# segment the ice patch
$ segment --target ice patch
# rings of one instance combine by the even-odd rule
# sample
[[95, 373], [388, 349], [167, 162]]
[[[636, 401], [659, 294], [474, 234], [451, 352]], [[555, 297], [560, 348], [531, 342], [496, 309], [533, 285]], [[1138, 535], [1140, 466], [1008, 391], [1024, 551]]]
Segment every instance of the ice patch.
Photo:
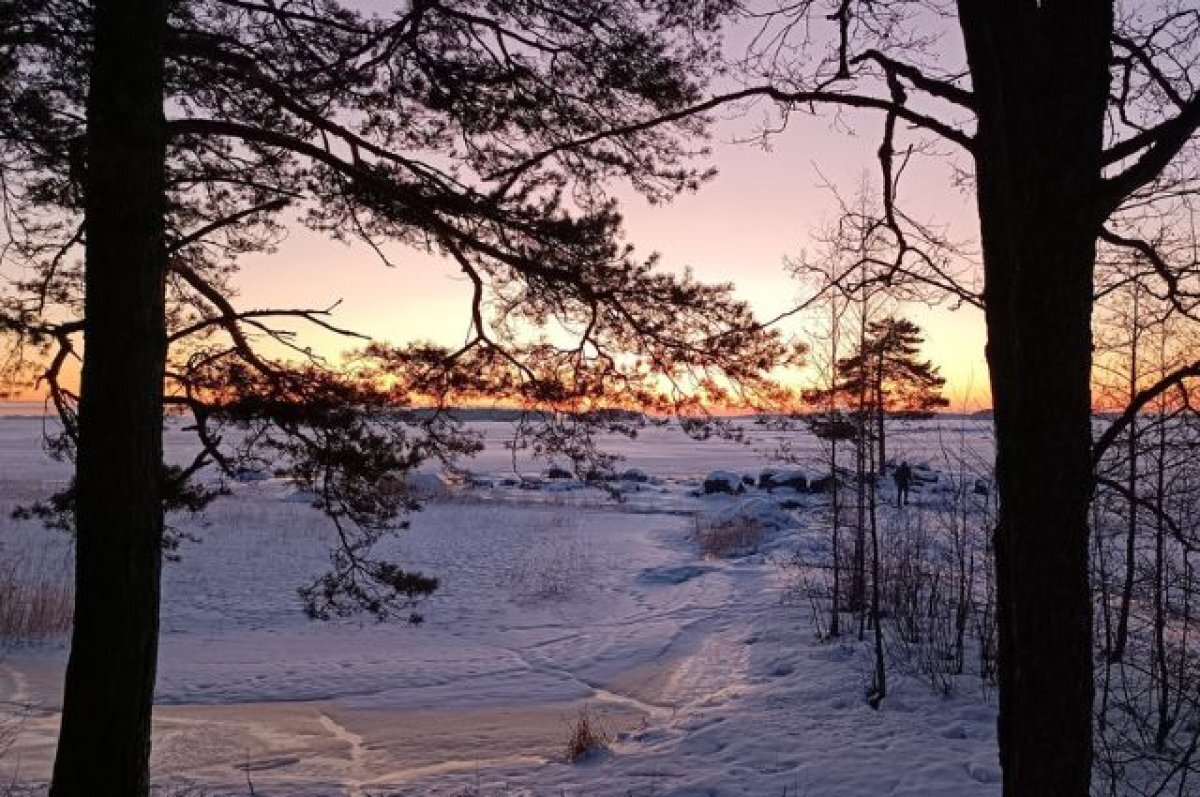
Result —
[[645, 569], [638, 576], [638, 582], [645, 584], [661, 584], [678, 585], [712, 572], [713, 568], [694, 565], [673, 566]]

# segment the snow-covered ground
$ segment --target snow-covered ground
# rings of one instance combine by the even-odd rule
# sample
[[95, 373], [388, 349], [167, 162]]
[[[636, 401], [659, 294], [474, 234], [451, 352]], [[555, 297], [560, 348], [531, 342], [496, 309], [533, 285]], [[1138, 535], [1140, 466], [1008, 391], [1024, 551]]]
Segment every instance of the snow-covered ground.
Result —
[[[918, 678], [896, 675], [879, 712], [864, 702], [867, 661], [859, 644], [818, 642], [808, 602], [795, 599], [795, 570], [784, 565], [794, 552], [818, 549], [825, 539], [818, 511], [822, 496], [751, 487], [742, 495], [697, 495], [707, 474], [718, 469], [756, 476], [783, 441], [816, 460], [816, 440], [750, 429], [750, 444], [691, 440], [675, 429], [648, 429], [632, 442], [615, 437], [607, 443], [649, 479], [623, 483], [625, 502], [567, 479], [546, 479], [546, 463], [512, 462], [506, 424], [480, 424], [489, 446], [469, 467], [475, 480], [432, 500], [395, 545], [401, 562], [439, 577], [440, 590], [419, 608], [426, 621], [420, 626], [355, 619], [313, 623], [303, 617], [296, 589], [324, 569], [331, 530], [281, 479], [247, 483], [181, 528], [197, 538], [180, 546], [181, 562], [166, 565], [154, 764], [155, 779], [169, 791], [196, 784], [215, 794], [268, 795], [998, 795], [993, 705], [969, 683], [952, 698], [936, 696]], [[6, 649], [0, 659], [0, 700], [7, 716], [20, 718], [16, 740], [0, 759], [0, 782], [44, 780], [51, 762], [66, 644], [60, 641]], [[0, 557], [20, 557], [69, 572], [69, 541], [59, 533], [9, 519], [10, 508], [63, 484], [67, 470], [43, 456], [37, 418], [0, 418]], [[948, 420], [897, 428], [889, 443], [895, 457], [938, 465], [948, 450], [982, 458], [990, 447], [986, 423]], [[747, 512], [765, 520], [758, 553], [729, 559], [703, 559], [693, 538], [698, 523]], [[585, 708], [610, 733], [609, 751], [572, 765], [562, 759], [570, 725]], [[167, 447], [179, 456], [190, 447], [186, 432], [171, 429]]]

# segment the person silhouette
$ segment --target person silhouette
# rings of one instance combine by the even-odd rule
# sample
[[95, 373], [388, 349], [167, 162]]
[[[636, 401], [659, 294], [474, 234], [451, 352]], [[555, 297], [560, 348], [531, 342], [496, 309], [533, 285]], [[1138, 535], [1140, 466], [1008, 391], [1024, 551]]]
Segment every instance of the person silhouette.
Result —
[[897, 506], [907, 505], [909, 497], [909, 490], [912, 479], [912, 472], [910, 467], [906, 461], [902, 461], [893, 476], [897, 489]]

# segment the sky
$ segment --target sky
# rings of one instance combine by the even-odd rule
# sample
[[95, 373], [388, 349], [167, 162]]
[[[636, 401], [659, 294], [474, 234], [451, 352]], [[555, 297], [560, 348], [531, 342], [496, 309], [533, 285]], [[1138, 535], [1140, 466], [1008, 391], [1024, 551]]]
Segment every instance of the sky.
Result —
[[[717, 119], [710, 162], [719, 174], [696, 193], [681, 196], [669, 204], [652, 206], [631, 191], [614, 186], [626, 218], [628, 239], [642, 255], [660, 252], [663, 268], [676, 271], [690, 267], [700, 280], [732, 283], [763, 320], [790, 309], [809, 294], [786, 270], [785, 260], [815, 246], [811, 236], [836, 218], [836, 202], [829, 185], [849, 197], [865, 176], [874, 178], [877, 123], [867, 116], [853, 121], [857, 135], [833, 127], [828, 118], [795, 118], [787, 130], [772, 140], [769, 152], [756, 144], [739, 143], [765, 111], [759, 108], [744, 116]], [[395, 268], [386, 267], [367, 248], [333, 242], [297, 227], [275, 253], [247, 258], [239, 282], [242, 306], [325, 306], [340, 299], [336, 320], [371, 337], [398, 343], [425, 339], [450, 346], [462, 342], [468, 331], [468, 285], [451, 262], [408, 249], [394, 252]], [[989, 406], [982, 313], [969, 307], [942, 306], [908, 305], [899, 309], [926, 332], [925, 353], [948, 379], [947, 394], [953, 410], [971, 410]], [[930, 160], [908, 176], [906, 209], [924, 221], [948, 225], [954, 238], [970, 239], [976, 225], [973, 196], [952, 187], [944, 161]], [[812, 332], [812, 320], [793, 317], [779, 327], [787, 337], [805, 341]], [[309, 339], [318, 351], [331, 355], [346, 344], [323, 334]]]
[[[663, 268], [679, 272], [688, 267], [703, 281], [734, 283], [737, 296], [748, 301], [761, 319], [773, 318], [796, 306], [812, 292], [787, 272], [786, 260], [817, 249], [812, 236], [835, 219], [837, 203], [830, 187], [849, 198], [865, 177], [875, 179], [876, 121], [867, 116], [833, 123], [827, 118], [795, 117], [786, 131], [772, 138], [769, 149], [743, 142], [765, 111], [759, 108], [739, 117], [717, 118], [709, 163], [719, 174], [697, 192], [680, 196], [667, 205], [651, 205], [631, 190], [612, 187], [621, 200], [629, 240], [643, 256], [658, 251]], [[461, 343], [468, 333], [469, 286], [453, 262], [405, 248], [389, 252], [395, 267], [387, 267], [366, 246], [337, 243], [296, 224], [276, 251], [246, 257], [235, 283], [239, 307], [326, 307], [339, 301], [333, 321], [375, 339], [396, 343], [431, 341], [449, 346]], [[954, 308], [949, 302], [933, 307], [915, 303], [898, 309], [925, 331], [924, 355], [942, 370], [952, 411], [968, 411], [991, 406], [983, 344], [986, 338], [981, 311], [968, 307]], [[953, 187], [945, 160], [936, 158], [915, 167], [907, 178], [904, 208], [923, 221], [946, 226], [953, 238], [970, 241], [977, 225], [972, 194]], [[311, 333], [301, 341], [329, 358], [358, 344], [327, 333]], [[778, 327], [790, 339], [807, 342], [817, 327], [812, 318], [793, 316]], [[848, 120], [857, 133], [846, 132]]]
[[[833, 118], [794, 116], [786, 129], [770, 138], [770, 150], [744, 141], [753, 137], [771, 106], [766, 105], [719, 113], [714, 125], [711, 158], [696, 164], [715, 166], [719, 174], [696, 193], [678, 197], [670, 204], [653, 206], [627, 188], [615, 184], [611, 190], [621, 199], [628, 239], [642, 256], [659, 252], [663, 268], [679, 272], [689, 267], [700, 280], [733, 283], [738, 296], [748, 301], [762, 320], [790, 310], [812, 292], [789, 275], [784, 262], [814, 248], [812, 235], [836, 219], [836, 204], [830, 186], [850, 198], [866, 176], [876, 179], [879, 115], [849, 112]], [[337, 243], [293, 224], [288, 238], [274, 252], [246, 257], [236, 281], [239, 307], [325, 307], [340, 301], [333, 322], [387, 342], [430, 341], [453, 347], [468, 335], [469, 288], [455, 264], [424, 253], [400, 249], [388, 253], [397, 266], [388, 269], [366, 246]], [[955, 411], [991, 406], [984, 353], [985, 330], [979, 310], [942, 306], [907, 305], [898, 311], [924, 328], [926, 339], [924, 352], [948, 379], [947, 394]], [[975, 238], [976, 220], [973, 195], [955, 186], [948, 159], [939, 154], [907, 170], [903, 206], [906, 212], [927, 223], [947, 226], [951, 238], [968, 242]], [[312, 333], [300, 342], [331, 358], [353, 345], [328, 333]], [[807, 342], [813, 321], [797, 315], [780, 324], [784, 336]], [[744, 43], [744, 30], [731, 37], [735, 47]], [[393, 0], [379, 0], [382, 8]]]
[[[794, 307], [812, 292], [789, 275], [784, 262], [814, 248], [812, 236], [836, 218], [836, 200], [829, 187], [850, 198], [866, 176], [878, 182], [877, 148], [882, 119], [878, 113], [845, 111], [837, 116], [793, 116], [785, 130], [769, 138], [769, 149], [743, 141], [755, 139], [772, 106], [766, 102], [756, 107], [718, 111], [712, 131], [713, 154], [706, 165], [716, 166], [719, 175], [694, 194], [678, 197], [671, 204], [652, 206], [630, 190], [614, 186], [627, 222], [628, 239], [641, 254], [660, 253], [662, 267], [677, 272], [689, 267], [701, 280], [733, 283], [738, 296], [750, 302], [760, 319], [772, 318]], [[297, 230], [277, 254], [248, 262], [242, 278], [245, 303], [278, 305], [285, 299], [318, 306], [340, 298], [339, 319], [373, 337], [399, 343], [425, 339], [451, 346], [462, 342], [468, 331], [468, 287], [455, 265], [420, 253], [398, 253], [396, 269], [385, 268], [365, 247], [346, 247]], [[947, 394], [953, 410], [975, 410], [991, 404], [984, 350], [986, 335], [981, 311], [966, 307], [955, 310], [945, 303], [936, 307], [917, 305], [899, 307], [899, 312], [922, 326], [926, 337], [924, 353], [947, 377]], [[915, 161], [904, 177], [903, 209], [917, 220], [945, 228], [950, 239], [969, 242], [978, 237], [974, 198], [969, 189], [956, 188], [945, 146], [930, 159]], [[758, 27], [749, 23], [730, 26], [723, 46], [733, 55], [744, 53]], [[779, 327], [787, 337], [807, 342], [815, 326], [810, 318], [792, 317]], [[949, 61], [961, 60], [957, 31], [950, 27], [940, 33], [940, 45]], [[363, 8], [386, 11], [394, 0], [357, 0]], [[317, 348], [335, 349], [344, 344], [326, 337]]]

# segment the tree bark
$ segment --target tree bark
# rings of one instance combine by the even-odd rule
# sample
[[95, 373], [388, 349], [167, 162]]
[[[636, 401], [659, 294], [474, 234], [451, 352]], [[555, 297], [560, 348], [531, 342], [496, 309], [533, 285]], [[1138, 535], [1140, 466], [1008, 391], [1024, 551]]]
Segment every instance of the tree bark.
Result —
[[[1135, 499], [1138, 489], [1138, 450], [1139, 444], [1138, 417], [1135, 413], [1127, 429], [1126, 450], [1127, 462], [1126, 485], [1129, 495], [1125, 547], [1126, 565], [1114, 645], [1108, 654], [1113, 663], [1122, 661], [1126, 649], [1130, 611], [1132, 603], [1136, 569], [1136, 548], [1138, 525], [1138, 505]], [[1128, 406], [1132, 406], [1136, 400], [1139, 387], [1139, 340], [1141, 320], [1139, 312], [1139, 284], [1135, 281], [1132, 286], [1132, 318], [1130, 324], [1130, 354], [1128, 388]]]
[[94, 5], [94, 38], [87, 112], [85, 353], [80, 400], [76, 520], [77, 537], [75, 618], [64, 694], [62, 722], [51, 790], [52, 797], [148, 795], [151, 716], [156, 669], [162, 533], [162, 387], [166, 344], [164, 300], [165, 121], [163, 107], [164, 48], [167, 10], [163, 0], [97, 0]]
[[873, 469], [881, 477], [886, 476], [886, 414], [884, 388], [883, 384], [885, 364], [883, 350], [884, 344], [881, 340], [878, 344], [880, 349], [876, 364], [874, 387], [877, 443], [877, 470]]
[[1101, 157], [1113, 11], [1110, 4], [1073, 2], [1002, 4], [979, 0], [960, 0], [960, 15], [977, 104], [976, 175], [985, 272], [989, 362], [996, 422], [999, 517], [995, 535], [999, 616], [999, 743], [1005, 795], [1012, 797], [1086, 797], [1090, 788], [1093, 679], [1087, 516], [1092, 475], [1090, 389], [1092, 287], [1099, 216]]

